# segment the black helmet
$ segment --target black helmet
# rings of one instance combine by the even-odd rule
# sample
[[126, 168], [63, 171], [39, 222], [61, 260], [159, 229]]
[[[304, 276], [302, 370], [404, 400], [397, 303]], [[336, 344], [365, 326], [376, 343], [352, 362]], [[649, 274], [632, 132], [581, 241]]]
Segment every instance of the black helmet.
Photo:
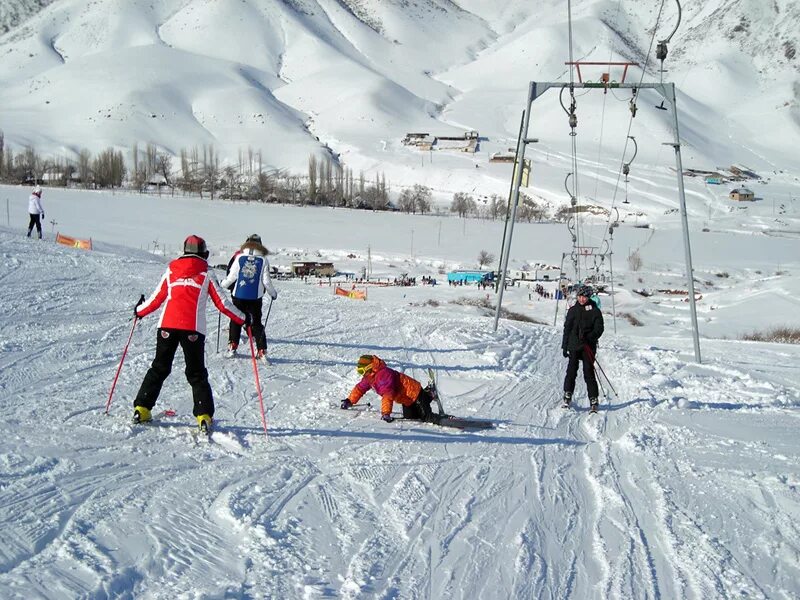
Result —
[[205, 259], [208, 259], [209, 254], [205, 240], [197, 235], [189, 235], [184, 242], [184, 254], [196, 255]]
[[259, 234], [252, 234], [247, 238], [246, 242], [252, 242], [260, 244], [262, 243], [262, 240]]

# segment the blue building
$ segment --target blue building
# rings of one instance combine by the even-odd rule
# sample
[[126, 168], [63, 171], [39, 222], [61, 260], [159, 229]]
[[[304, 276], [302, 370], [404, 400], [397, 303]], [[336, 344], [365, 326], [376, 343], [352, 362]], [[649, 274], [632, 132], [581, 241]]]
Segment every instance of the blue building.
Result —
[[489, 283], [494, 281], [495, 275], [494, 271], [468, 270], [455, 270], [447, 273], [447, 278], [448, 282], [463, 282], [467, 283], [476, 282], [480, 282]]

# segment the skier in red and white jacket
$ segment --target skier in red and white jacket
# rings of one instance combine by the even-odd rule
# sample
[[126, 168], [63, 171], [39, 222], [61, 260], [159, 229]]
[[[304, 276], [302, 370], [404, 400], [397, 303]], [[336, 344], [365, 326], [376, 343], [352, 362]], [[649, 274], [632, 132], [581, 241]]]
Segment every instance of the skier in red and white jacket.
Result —
[[135, 318], [143, 318], [164, 304], [158, 325], [156, 355], [144, 379], [134, 402], [134, 423], [151, 421], [151, 412], [158, 398], [162, 385], [171, 372], [173, 360], [178, 347], [182, 347], [186, 364], [185, 375], [192, 388], [194, 405], [193, 413], [201, 430], [208, 431], [211, 427], [214, 410], [213, 396], [204, 362], [204, 348], [206, 329], [206, 302], [209, 297], [218, 310], [237, 323], [250, 326], [250, 318], [230, 303], [207, 264], [208, 253], [206, 242], [198, 236], [191, 235], [184, 241], [184, 254], [170, 263], [157, 288], [147, 300], [139, 303], [134, 310]]

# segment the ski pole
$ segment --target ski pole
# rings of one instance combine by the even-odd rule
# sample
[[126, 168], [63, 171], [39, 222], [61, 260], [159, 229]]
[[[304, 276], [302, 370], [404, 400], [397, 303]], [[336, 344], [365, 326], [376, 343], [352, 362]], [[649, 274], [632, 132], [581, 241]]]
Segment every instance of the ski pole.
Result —
[[603, 386], [602, 381], [597, 370], [596, 366], [596, 362], [593, 362], [593, 367], [595, 374], [596, 380], [599, 386], [600, 390], [603, 395], [603, 397], [607, 399], [608, 397], [606, 393], [605, 387]]
[[592, 362], [597, 366], [610, 387], [614, 394], [617, 398], [619, 397], [616, 391], [601, 365], [597, 360], [595, 355], [588, 344], [583, 345], [587, 351]]
[[252, 328], [248, 325], [247, 331], [251, 353], [253, 368], [255, 379], [255, 383], [259, 399], [262, 420], [265, 436], [267, 436], [267, 426], [262, 394], [259, 377], [254, 344], [252, 334]]
[[139, 320], [139, 317], [134, 317], [132, 327], [121, 357], [113, 382], [109, 394], [105, 410], [105, 414], [108, 415], [112, 401], [113, 394], [130, 344], [134, 331]]
[[266, 333], [267, 327], [267, 323], [270, 315], [271, 309], [273, 303], [273, 299], [271, 297], [270, 300], [270, 304], [269, 302], [267, 313], [264, 322], [264, 333], [263, 331], [265, 345], [265, 349], [266, 351], [267, 338]]
[[218, 324], [217, 333], [216, 350], [217, 355], [219, 352], [220, 339], [221, 317], [221, 313], [218, 312]]

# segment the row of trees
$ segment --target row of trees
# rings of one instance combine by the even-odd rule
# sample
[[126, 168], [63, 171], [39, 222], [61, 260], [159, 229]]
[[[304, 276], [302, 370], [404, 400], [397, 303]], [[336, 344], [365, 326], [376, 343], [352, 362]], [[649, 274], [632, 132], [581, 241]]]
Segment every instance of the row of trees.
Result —
[[[505, 219], [509, 210], [509, 202], [504, 198], [496, 194], [489, 197], [485, 203], [476, 201], [474, 197], [465, 193], [458, 192], [454, 194], [450, 207], [450, 211], [465, 219], [469, 216], [493, 220], [498, 219]], [[534, 222], [540, 222], [551, 218], [549, 203], [539, 203], [525, 195], [520, 195], [520, 199], [516, 213], [516, 221]], [[570, 214], [559, 211], [555, 213], [556, 220], [566, 221]]]
[[[127, 187], [139, 191], [154, 189], [171, 193], [177, 190], [203, 197], [330, 206], [384, 210], [391, 209], [413, 214], [425, 214], [434, 210], [432, 189], [418, 184], [401, 190], [394, 204], [390, 201], [389, 190], [384, 173], [376, 173], [373, 180], [367, 180], [363, 171], [356, 177], [353, 171], [331, 156], [309, 155], [307, 173], [301, 176], [284, 170], [265, 167], [260, 151], [239, 152], [237, 164], [222, 165], [219, 154], [212, 145], [180, 150], [179, 156], [175, 157], [151, 144], [143, 146], [133, 144], [127, 160], [122, 151], [109, 148], [94, 156], [86, 149], [80, 151], [74, 159], [63, 157], [47, 158], [40, 156], [31, 146], [15, 153], [5, 145], [3, 134], [0, 130], [0, 181], [15, 183], [43, 182], [52, 186], [72, 186], [90, 188], [114, 188]], [[508, 209], [508, 200], [498, 195], [479, 201], [469, 194], [457, 191], [453, 196], [449, 211], [463, 218], [505, 219]], [[522, 195], [517, 210], [518, 221], [542, 221], [551, 217], [548, 205]], [[562, 210], [552, 216], [557, 220], [567, 220], [570, 212]]]

